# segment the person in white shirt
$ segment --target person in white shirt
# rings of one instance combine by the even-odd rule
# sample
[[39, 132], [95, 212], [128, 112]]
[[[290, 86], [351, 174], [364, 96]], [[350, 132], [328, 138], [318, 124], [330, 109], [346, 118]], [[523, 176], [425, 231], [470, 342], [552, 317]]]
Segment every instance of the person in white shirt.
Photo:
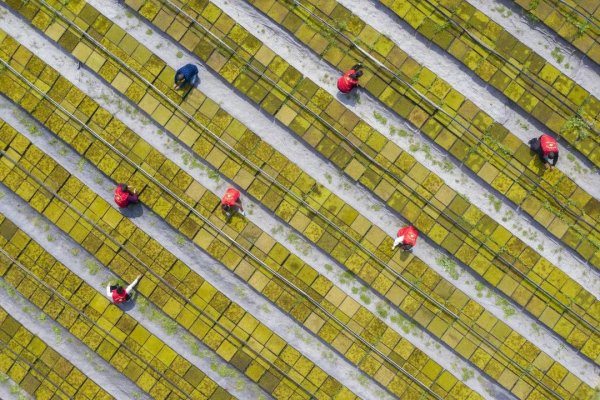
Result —
[[106, 290], [107, 297], [115, 304], [120, 304], [130, 300], [131, 298], [130, 294], [133, 289], [138, 283], [142, 275], [139, 275], [131, 284], [124, 289], [121, 285], [117, 284], [118, 285], [110, 285], [110, 283], [107, 285]]

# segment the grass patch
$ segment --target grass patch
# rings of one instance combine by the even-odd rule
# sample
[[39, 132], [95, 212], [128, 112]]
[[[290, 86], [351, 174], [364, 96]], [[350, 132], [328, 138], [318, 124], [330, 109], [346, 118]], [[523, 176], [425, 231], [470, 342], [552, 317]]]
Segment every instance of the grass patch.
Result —
[[447, 256], [443, 256], [436, 259], [436, 263], [444, 269], [454, 280], [458, 279], [460, 275], [457, 269], [458, 266], [457, 266], [456, 262]]
[[437, 24], [434, 30], [434, 33], [437, 34], [448, 29], [451, 25], [451, 24], [448, 20], [442, 24]]
[[380, 113], [376, 111], [373, 112], [373, 117], [379, 122], [384, 125], [388, 124], [387, 123], [387, 118], [386, 118]]
[[220, 177], [219, 173], [214, 170], [210, 169], [207, 172], [207, 174], [208, 178], [216, 182], [218, 182], [220, 181]]
[[461, 373], [461, 378], [463, 382], [467, 381], [472, 378], [474, 377], [474, 371], [468, 368], [462, 368]]
[[52, 329], [56, 343], [58, 343], [62, 342], [62, 331], [59, 327], [55, 326], [53, 326]]
[[415, 324], [411, 322], [399, 315], [395, 315], [391, 317], [392, 322], [394, 323], [401, 328], [404, 333], [407, 334], [411, 332], [411, 331], [415, 329]]
[[477, 292], [477, 297], [481, 298], [482, 297], [482, 293], [485, 287], [483, 283], [479, 282], [476, 282], [475, 287], [475, 288]]
[[236, 375], [236, 371], [232, 368], [224, 364], [218, 364], [214, 362], [212, 363], [211, 364], [211, 370], [215, 371], [221, 377], [232, 377]]
[[384, 303], [378, 303], [376, 307], [377, 314], [382, 318], [384, 319], [387, 318], [388, 314], [388, 312], [386, 308]]
[[498, 198], [492, 194], [487, 194], [487, 196], [488, 200], [493, 207], [496, 212], [499, 212], [501, 208], [502, 201]]
[[98, 264], [92, 259], [86, 259], [84, 262], [85, 265], [88, 271], [91, 275], [96, 275], [100, 268]]
[[581, 22], [575, 13], [576, 12], [572, 12], [567, 15], [567, 21], [576, 27], [578, 31], [577, 32], [576, 37], [580, 37], [588, 30], [590, 26], [590, 22], [586, 19], [582, 20]]
[[586, 122], [578, 115], [574, 115], [567, 120], [563, 126], [560, 131], [561, 135], [567, 133], [575, 133], [577, 136], [576, 140], [584, 140], [589, 136], [590, 132], [590, 128]]
[[493, 9], [498, 12], [502, 17], [507, 18], [511, 16], [513, 14], [512, 11], [501, 5], [497, 6], [497, 7]]
[[400, 129], [394, 126], [390, 126], [389, 129], [390, 135], [392, 136], [396, 136], [404, 137], [408, 136], [408, 132], [406, 130]]
[[562, 53], [561, 49], [559, 47], [555, 47], [553, 51], [551, 52], [551, 56], [560, 64], [561, 64], [565, 57], [564, 56]]
[[361, 293], [360, 296], [361, 301], [368, 305], [371, 303], [371, 298], [365, 293]]
[[354, 279], [354, 275], [352, 272], [348, 271], [345, 271], [340, 274], [340, 283], [344, 285], [348, 284], [352, 280]]
[[495, 304], [500, 307], [503, 311], [504, 315], [505, 318], [509, 317], [515, 314], [517, 312], [516, 311], [505, 298], [501, 297], [496, 297], [496, 301]]

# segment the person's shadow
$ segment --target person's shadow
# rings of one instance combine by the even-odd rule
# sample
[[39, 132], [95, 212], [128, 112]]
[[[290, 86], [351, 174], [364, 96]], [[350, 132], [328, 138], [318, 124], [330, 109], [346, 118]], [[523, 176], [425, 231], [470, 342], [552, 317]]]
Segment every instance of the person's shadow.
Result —
[[401, 247], [399, 251], [401, 252], [400, 257], [401, 260], [404, 261], [408, 260], [411, 255], [412, 255], [412, 249], [408, 250], [402, 250]]
[[135, 306], [137, 296], [137, 292], [133, 292], [130, 296], [130, 299], [124, 303], [122, 303], [118, 305], [120, 309], [126, 312], [132, 310]]
[[139, 202], [135, 204], [131, 204], [124, 208], [119, 209], [122, 215], [128, 218], [135, 218], [139, 217], [143, 215], [143, 208], [141, 202]]
[[339, 91], [336, 94], [336, 96], [337, 100], [344, 104], [348, 106], [354, 106], [358, 103], [360, 102], [360, 95], [359, 88], [355, 88], [349, 93], [343, 93]]
[[539, 145], [539, 141], [538, 138], [533, 138], [528, 142], [530, 153], [533, 154], [537, 154], [538, 151], [536, 150]]

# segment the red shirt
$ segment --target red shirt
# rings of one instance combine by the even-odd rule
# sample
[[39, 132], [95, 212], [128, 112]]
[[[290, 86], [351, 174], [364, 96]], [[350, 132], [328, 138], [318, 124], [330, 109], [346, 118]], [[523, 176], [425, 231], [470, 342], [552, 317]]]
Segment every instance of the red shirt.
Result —
[[358, 80], [351, 77], [349, 76], [357, 71], [353, 70], [348, 70], [343, 76], [338, 79], [337, 86], [339, 90], [343, 93], [349, 93], [354, 87], [358, 86]]
[[549, 135], [543, 134], [540, 138], [540, 144], [542, 151], [543, 155], [547, 157], [550, 152], [557, 153], [558, 153], [558, 145], [555, 139]]
[[127, 191], [123, 191], [121, 185], [118, 185], [114, 192], [114, 200], [117, 205], [121, 208], [126, 208], [129, 204], [129, 192]]
[[128, 297], [128, 296], [125, 290], [123, 288], [122, 294], [119, 294], [117, 290], [116, 289], [111, 291], [112, 295], [113, 302], [116, 304], [120, 304], [126, 302]]
[[234, 206], [235, 204], [238, 200], [240, 196], [240, 192], [237, 190], [233, 188], [229, 188], [226, 192], [222, 199], [222, 205]]
[[404, 236], [402, 244], [407, 245], [414, 246], [418, 237], [418, 231], [412, 226], [408, 226], [400, 229], [397, 234], [398, 237], [403, 236]]

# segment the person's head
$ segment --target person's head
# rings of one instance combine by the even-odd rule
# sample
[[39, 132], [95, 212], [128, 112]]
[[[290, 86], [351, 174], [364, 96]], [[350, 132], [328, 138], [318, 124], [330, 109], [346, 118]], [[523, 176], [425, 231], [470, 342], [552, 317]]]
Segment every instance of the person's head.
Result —
[[176, 81], [179, 83], [183, 82], [185, 79], [185, 75], [184, 77], [183, 73], [178, 73], [176, 76]]
[[360, 70], [350, 75], [351, 78], [356, 79], [360, 78], [363, 74], [364, 73]]
[[548, 158], [550, 159], [554, 159], [556, 155], [554, 152], [549, 152], [548, 154]]
[[401, 246], [404, 251], [408, 251], [412, 249], [412, 245], [408, 244], [402, 244], [402, 246]]
[[121, 295], [125, 293], [125, 291], [122, 286], [118, 285], [116, 289], [117, 293]]

